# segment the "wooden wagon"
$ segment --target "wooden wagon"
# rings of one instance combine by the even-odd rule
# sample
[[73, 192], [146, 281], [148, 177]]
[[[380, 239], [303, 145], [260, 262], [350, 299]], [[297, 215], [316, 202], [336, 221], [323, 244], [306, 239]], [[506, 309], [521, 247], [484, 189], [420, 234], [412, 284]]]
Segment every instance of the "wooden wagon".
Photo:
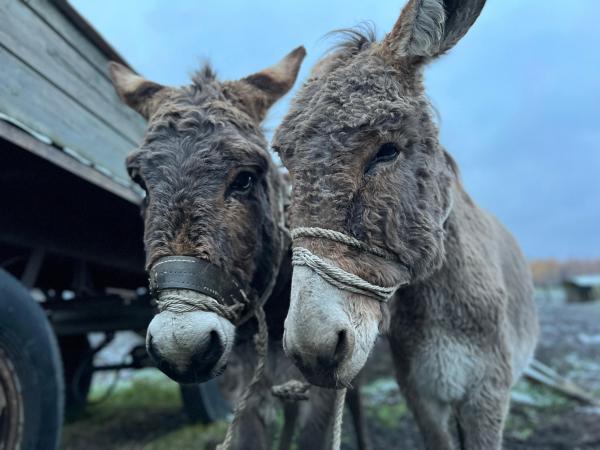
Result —
[[[138, 206], [142, 194], [134, 188], [124, 168], [125, 155], [141, 141], [146, 122], [141, 117], [121, 104], [115, 94], [106, 70], [109, 59], [128, 64], [65, 0], [0, 0], [0, 449], [55, 449], [62, 421], [63, 383], [67, 407], [76, 408], [84, 405], [94, 371], [144, 367], [150, 363], [142, 346], [133, 349], [126, 363], [101, 367], [94, 366], [93, 357], [120, 329], [143, 332], [154, 312], [146, 288], [142, 239], [143, 228]], [[222, 406], [215, 398], [214, 385], [183, 387], [184, 403], [193, 418], [209, 421], [224, 413]], [[102, 332], [106, 338], [94, 348], [87, 338], [89, 332]], [[213, 397], [211, 402], [204, 401], [207, 395]]]

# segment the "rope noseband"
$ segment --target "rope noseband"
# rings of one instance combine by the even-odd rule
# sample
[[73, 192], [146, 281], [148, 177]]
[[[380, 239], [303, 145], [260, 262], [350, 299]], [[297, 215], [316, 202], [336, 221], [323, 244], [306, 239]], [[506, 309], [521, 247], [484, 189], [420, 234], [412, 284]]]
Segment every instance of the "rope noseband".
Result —
[[[324, 260], [304, 247], [294, 246], [292, 264], [296, 266], [307, 266], [326, 281], [340, 289], [370, 297], [381, 302], [387, 302], [402, 283], [388, 287], [373, 284], [360, 277]], [[291, 231], [292, 240], [305, 237], [310, 237], [324, 239], [340, 243], [374, 255], [389, 261], [397, 261], [397, 256], [385, 249], [370, 245], [353, 237], [337, 231], [315, 227], [299, 227]]]

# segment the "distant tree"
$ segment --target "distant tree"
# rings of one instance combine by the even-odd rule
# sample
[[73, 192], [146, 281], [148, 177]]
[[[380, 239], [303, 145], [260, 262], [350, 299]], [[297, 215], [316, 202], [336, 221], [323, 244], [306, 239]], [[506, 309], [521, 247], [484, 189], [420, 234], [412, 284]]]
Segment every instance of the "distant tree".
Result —
[[542, 260], [534, 260], [530, 262], [534, 283], [536, 286], [547, 286], [560, 284], [566, 279], [576, 275], [591, 274], [600, 274], [600, 259], [590, 260], [574, 260], [558, 261], [554, 259], [546, 259]]

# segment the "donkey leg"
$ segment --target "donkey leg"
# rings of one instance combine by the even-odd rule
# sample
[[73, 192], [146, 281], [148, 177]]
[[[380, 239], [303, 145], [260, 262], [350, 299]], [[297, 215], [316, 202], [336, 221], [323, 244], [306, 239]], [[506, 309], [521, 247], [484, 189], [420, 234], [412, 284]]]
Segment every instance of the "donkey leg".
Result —
[[493, 385], [489, 383], [476, 392], [470, 394], [466, 400], [458, 405], [457, 412], [459, 425], [463, 434], [464, 444], [464, 450], [500, 450], [502, 446], [502, 433], [509, 406], [510, 390], [502, 388], [498, 389], [497, 384]]
[[292, 442], [298, 416], [299, 408], [298, 402], [283, 402], [284, 418], [284, 424], [279, 441], [278, 450], [291, 450]]
[[357, 440], [358, 448], [360, 450], [370, 450], [371, 447], [365, 418], [363, 413], [363, 409], [359, 385], [356, 385], [355, 387], [347, 391], [346, 399], [348, 404], [349, 411], [350, 411]]
[[232, 448], [236, 450], [266, 450], [271, 447], [268, 445], [267, 430], [266, 425], [258, 412], [257, 408], [249, 407], [246, 412], [246, 413], [241, 416], [236, 429], [236, 435], [233, 443]]
[[448, 422], [452, 409], [450, 404], [441, 402], [439, 400], [422, 396], [414, 389], [404, 389], [404, 394], [408, 405], [416, 421], [424, 441], [425, 448], [428, 450], [453, 450], [453, 438], [448, 429]]
[[305, 410], [302, 413], [302, 419], [301, 430], [298, 439], [297, 449], [324, 450], [330, 449], [331, 444], [331, 429], [335, 397], [335, 390], [312, 387], [309, 400]]
[[416, 381], [410, 378], [411, 368], [407, 357], [408, 353], [404, 347], [402, 338], [395, 342], [392, 334], [390, 338], [391, 350], [395, 367], [397, 381], [400, 387], [408, 406], [414, 417], [423, 438], [426, 450], [453, 450], [453, 438], [448, 429], [448, 424], [452, 409], [451, 404], [437, 399], [432, 394], [428, 395], [418, 386]]

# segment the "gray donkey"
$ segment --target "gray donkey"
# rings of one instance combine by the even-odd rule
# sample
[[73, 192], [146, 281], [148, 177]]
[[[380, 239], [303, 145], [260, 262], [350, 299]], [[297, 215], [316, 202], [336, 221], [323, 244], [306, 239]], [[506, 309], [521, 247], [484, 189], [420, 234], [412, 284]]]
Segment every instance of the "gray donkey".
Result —
[[380, 42], [356, 30], [346, 31], [349, 38], [320, 62], [298, 93], [272, 144], [291, 174], [293, 189], [290, 220], [294, 242], [294, 263], [291, 304], [285, 324], [284, 349], [311, 383], [338, 388], [348, 386], [366, 362], [379, 331], [387, 329], [398, 381], [429, 450], [441, 450], [455, 448], [448, 418], [455, 417], [461, 449], [500, 450], [511, 388], [533, 356], [538, 330], [529, 269], [514, 239], [492, 215], [480, 209], [462, 188], [456, 163], [439, 143], [438, 130], [423, 86], [423, 70], [427, 63], [449, 50], [467, 32], [482, 10], [485, 0], [410, 0], [390, 33]]
[[[240, 419], [234, 447], [238, 449], [269, 449], [266, 425], [270, 416], [271, 403], [270, 386], [294, 378], [304, 379], [282, 351], [283, 324], [289, 305], [291, 274], [289, 238], [282, 228], [283, 218], [282, 199], [287, 187], [272, 160], [260, 124], [269, 108], [292, 87], [306, 52], [300, 46], [276, 65], [237, 81], [219, 82], [208, 65], [194, 75], [191, 85], [179, 88], [166, 87], [144, 79], [119, 64], [111, 63], [110, 72], [118, 94], [124, 102], [149, 120], [144, 142], [127, 159], [128, 174], [147, 192], [141, 209], [145, 226], [146, 263], [148, 272], [180, 277], [160, 281], [169, 284], [156, 291], [157, 301], [162, 310], [151, 322], [147, 335], [147, 349], [159, 368], [173, 379], [182, 382], [201, 382], [221, 374], [230, 360], [237, 363], [237, 371], [228, 371], [225, 383], [238, 393], [249, 381], [258, 358], [251, 342], [257, 323], [248, 319], [248, 310], [238, 311], [226, 303], [241, 292], [251, 301], [263, 301], [270, 338], [267, 380], [250, 399], [249, 407]], [[328, 428], [332, 414], [334, 391], [316, 388], [300, 410], [299, 449], [325, 449], [328, 444]], [[358, 392], [352, 392], [349, 398], [362, 448], [366, 448]], [[288, 448], [294, 430], [287, 427], [279, 448]], [[286, 421], [294, 422], [298, 410], [286, 403]], [[199, 268], [200, 273], [178, 268], [174, 264]], [[213, 306], [207, 310], [193, 307], [198, 301]]]

